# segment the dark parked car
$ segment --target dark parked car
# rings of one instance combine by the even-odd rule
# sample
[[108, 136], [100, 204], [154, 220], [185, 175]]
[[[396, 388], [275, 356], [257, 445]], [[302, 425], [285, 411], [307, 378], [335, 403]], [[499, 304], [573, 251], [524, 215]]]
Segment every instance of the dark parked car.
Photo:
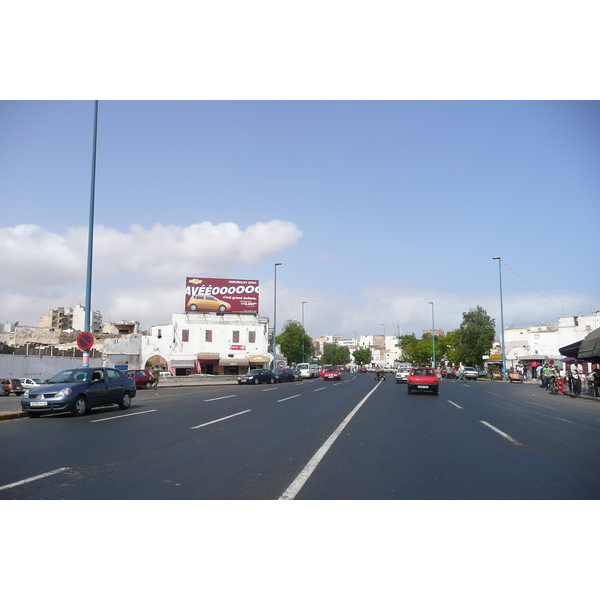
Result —
[[37, 417], [42, 414], [68, 412], [75, 416], [79, 416], [89, 411], [92, 407], [104, 405], [118, 404], [121, 409], [126, 409], [130, 407], [132, 398], [136, 396], [136, 388], [134, 380], [127, 376], [125, 372], [109, 368], [95, 368], [83, 367], [62, 371], [41, 385], [26, 391], [21, 400], [22, 409], [26, 412], [29, 417]]
[[276, 372], [277, 382], [281, 383], [284, 382], [292, 382], [299, 379], [299, 373], [293, 369], [289, 368], [285, 369], [278, 369]]
[[125, 373], [131, 378], [135, 380], [136, 388], [140, 388], [151, 389], [153, 381], [153, 376], [149, 370], [129, 370]]
[[10, 393], [14, 393], [18, 396], [22, 395], [25, 391], [22, 385], [20, 380], [15, 378], [4, 378], [0, 380], [3, 388], [3, 394], [7, 397]]
[[274, 384], [277, 380], [277, 376], [271, 370], [265, 369], [252, 369], [245, 375], [238, 377], [238, 384], [252, 384], [267, 383]]

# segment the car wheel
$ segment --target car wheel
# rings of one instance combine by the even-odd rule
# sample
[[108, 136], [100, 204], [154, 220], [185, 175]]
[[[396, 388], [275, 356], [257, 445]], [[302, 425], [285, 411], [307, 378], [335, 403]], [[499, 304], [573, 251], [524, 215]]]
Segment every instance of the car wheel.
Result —
[[412, 393], [412, 389], [411, 386], [407, 386], [407, 393], [410, 394]]
[[437, 387], [436, 386], [433, 390], [433, 394], [436, 395], [440, 394], [439, 393], [439, 388]]
[[146, 383], [144, 387], [146, 388], [144, 389], [151, 389], [152, 387], [152, 383], [154, 382], [150, 382], [150, 381]]
[[258, 378], [254, 378], [253, 381], [254, 384], [259, 384], [259, 382]]
[[271, 384], [275, 383], [275, 381], [273, 377], [271, 377], [269, 381], [269, 384]]
[[3, 395], [5, 396], [7, 396], [11, 393], [9, 392], [5, 390], [4, 390]]
[[189, 307], [190, 311], [194, 311], [194, 312], [198, 310], [198, 309], [197, 305], [193, 304], [192, 303]]
[[40, 413], [33, 412], [27, 411], [27, 413], [26, 413], [29, 418], [36, 418], [40, 417]]
[[131, 405], [131, 397], [129, 392], [124, 392], [123, 396], [119, 402], [119, 407], [124, 410], [129, 408]]
[[227, 309], [226, 310], [226, 306], [222, 305], [221, 304], [218, 308], [218, 312], [221, 313], [225, 313]]
[[75, 401], [71, 410], [71, 414], [74, 416], [81, 416], [86, 413], [88, 409], [86, 400], [84, 396], [79, 396]]

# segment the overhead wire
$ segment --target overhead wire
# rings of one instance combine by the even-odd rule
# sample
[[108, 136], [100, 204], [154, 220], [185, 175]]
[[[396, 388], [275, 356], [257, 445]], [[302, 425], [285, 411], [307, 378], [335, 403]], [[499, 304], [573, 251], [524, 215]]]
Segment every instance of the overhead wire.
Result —
[[561, 308], [570, 310], [576, 313], [583, 314], [581, 310], [579, 310], [569, 307], [563, 305], [550, 298], [543, 293], [538, 290], [524, 279], [510, 267], [507, 263], [500, 259], [505, 266], [514, 274], [526, 284], [530, 287], [535, 291], [548, 300], [561, 307]]

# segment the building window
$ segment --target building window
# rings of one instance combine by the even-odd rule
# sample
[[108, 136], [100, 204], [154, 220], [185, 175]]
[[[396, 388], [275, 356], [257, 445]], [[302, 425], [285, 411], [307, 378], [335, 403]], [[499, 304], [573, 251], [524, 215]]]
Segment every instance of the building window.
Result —
[[233, 331], [233, 337], [232, 339], [233, 343], [239, 343], [240, 339], [240, 332], [238, 331]]
[[249, 343], [253, 344], [256, 343], [256, 332], [254, 331], [249, 331], [249, 340], [248, 338]]
[[212, 342], [212, 330], [206, 330], [205, 335], [205, 341], [208, 342]]
[[182, 342], [189, 342], [189, 330], [185, 329], [183, 330], [182, 331]]

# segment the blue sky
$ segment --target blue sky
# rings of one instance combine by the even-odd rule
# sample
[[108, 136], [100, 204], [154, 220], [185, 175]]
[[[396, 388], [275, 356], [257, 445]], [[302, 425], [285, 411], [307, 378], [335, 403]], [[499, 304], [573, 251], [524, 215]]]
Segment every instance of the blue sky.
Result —
[[[273, 263], [282, 262], [277, 271], [278, 330], [288, 318], [300, 320], [304, 300], [306, 329], [314, 337], [330, 332], [348, 336], [381, 333], [418, 333], [431, 326], [431, 301], [435, 302], [435, 325], [449, 332], [460, 324], [463, 312], [480, 304], [500, 323], [498, 265], [491, 257], [502, 255], [505, 325], [533, 325], [600, 309], [598, 276], [594, 276], [600, 206], [600, 102], [575, 101], [107, 101], [100, 101], [97, 161], [93, 303], [106, 320], [140, 320], [143, 326], [170, 321], [172, 313], [182, 311], [185, 276], [250, 278], [261, 280], [260, 314], [273, 318]], [[0, 200], [4, 217], [0, 233], [1, 265], [5, 283], [0, 292], [0, 321], [34, 325], [49, 308], [84, 302], [94, 102], [90, 101], [12, 101], [0, 101]]]

